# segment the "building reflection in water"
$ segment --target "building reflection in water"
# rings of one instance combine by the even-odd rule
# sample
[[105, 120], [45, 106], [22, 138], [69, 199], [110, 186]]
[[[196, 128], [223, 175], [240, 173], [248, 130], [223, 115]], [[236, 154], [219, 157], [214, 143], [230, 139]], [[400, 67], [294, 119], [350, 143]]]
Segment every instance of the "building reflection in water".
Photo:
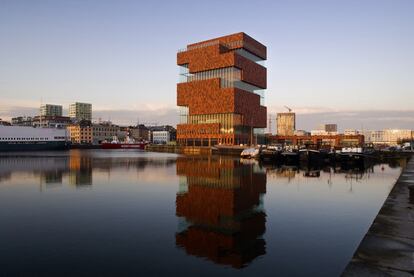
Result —
[[158, 158], [139, 156], [136, 151], [124, 151], [126, 152], [72, 150], [65, 152], [35, 152], [28, 154], [23, 152], [0, 155], [0, 184], [6, 182], [19, 182], [27, 177], [31, 178], [36, 177], [39, 181], [41, 191], [50, 188], [62, 187], [68, 184], [72, 187], [77, 188], [91, 187], [93, 184], [93, 177], [98, 179], [104, 176], [110, 181], [112, 171], [116, 172], [125, 171], [124, 177], [133, 180], [139, 176], [135, 172], [140, 174], [144, 173], [146, 177], [151, 176], [157, 176], [151, 171], [158, 171], [175, 165], [175, 156], [167, 158]]
[[241, 164], [238, 160], [215, 157], [202, 158], [179, 157], [177, 161], [177, 173], [181, 178], [180, 188], [176, 198], [176, 214], [182, 221], [182, 229], [176, 235], [176, 245], [184, 249], [188, 254], [205, 258], [218, 264], [229, 265], [235, 268], [241, 268], [247, 265], [257, 257], [265, 254], [265, 242], [262, 236], [265, 232], [266, 215], [263, 208], [262, 197], [266, 190], [266, 173], [256, 164]]
[[86, 155], [82, 155], [81, 151], [73, 151], [69, 157], [69, 184], [77, 186], [88, 186], [92, 185], [92, 158]]
[[41, 183], [44, 183], [49, 186], [52, 185], [61, 185], [63, 181], [63, 171], [59, 170], [51, 170], [49, 171], [41, 172]]

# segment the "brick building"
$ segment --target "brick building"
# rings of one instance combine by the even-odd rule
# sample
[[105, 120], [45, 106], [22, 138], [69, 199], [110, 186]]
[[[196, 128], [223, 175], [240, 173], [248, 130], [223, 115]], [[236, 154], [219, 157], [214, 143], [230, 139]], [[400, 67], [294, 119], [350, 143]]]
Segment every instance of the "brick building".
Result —
[[92, 124], [92, 138], [93, 144], [99, 144], [104, 141], [112, 141], [113, 137], [118, 136], [118, 133], [120, 129], [120, 127], [109, 122], [106, 123]]
[[242, 143], [247, 144], [254, 143], [255, 135], [266, 128], [267, 111], [263, 102], [267, 81], [266, 68], [262, 65], [266, 57], [266, 47], [243, 32], [187, 45], [186, 49], [177, 52], [177, 63], [180, 67], [180, 82], [177, 86], [177, 104], [180, 109], [180, 123], [177, 127], [177, 142], [182, 145], [207, 146], [219, 144], [233, 145]]
[[142, 141], [143, 140], [149, 140], [149, 128], [142, 124], [140, 124], [134, 127], [130, 127], [129, 130], [130, 136], [136, 140]]
[[92, 125], [90, 121], [81, 121], [80, 123], [76, 124], [68, 125], [67, 128], [70, 137], [71, 143], [76, 144], [92, 144], [93, 142], [93, 138]]

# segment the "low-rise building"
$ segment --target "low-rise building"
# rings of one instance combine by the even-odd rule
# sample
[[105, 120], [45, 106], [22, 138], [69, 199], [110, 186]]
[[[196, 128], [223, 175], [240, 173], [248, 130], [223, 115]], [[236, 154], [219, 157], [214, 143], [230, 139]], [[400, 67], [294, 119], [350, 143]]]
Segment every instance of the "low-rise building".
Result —
[[104, 141], [110, 141], [114, 138], [112, 137], [118, 136], [118, 135], [120, 128], [119, 126], [111, 124], [112, 123], [102, 123], [98, 124], [92, 124], [92, 136], [93, 144], [99, 144]]
[[338, 133], [337, 128], [337, 124], [322, 124], [315, 130], [311, 130], [311, 135], [314, 136], [320, 136], [337, 135]]
[[344, 135], [357, 135], [361, 133], [357, 130], [355, 129], [345, 129], [344, 131]]
[[65, 128], [69, 125], [72, 124], [70, 117], [64, 116], [35, 116], [32, 121], [32, 125], [36, 127], [58, 128]]
[[92, 125], [90, 121], [82, 121], [78, 123], [70, 125], [67, 126], [67, 130], [68, 130], [71, 143], [76, 144], [92, 144], [93, 142], [93, 138]]
[[130, 136], [136, 140], [140, 141], [144, 140], [148, 140], [149, 129], [144, 125], [143, 124], [139, 124], [138, 126], [132, 127], [129, 128], [129, 132]]
[[299, 136], [306, 136], [310, 135], [310, 132], [309, 132], [305, 130], [295, 130], [294, 133], [294, 135]]
[[15, 126], [33, 126], [33, 117], [29, 116], [20, 116], [16, 117], [13, 117], [11, 121], [12, 125]]
[[336, 135], [339, 133], [335, 132], [329, 132], [324, 130], [320, 130], [318, 129], [316, 130], [311, 130], [310, 132], [312, 136], [325, 136]]
[[382, 132], [384, 132], [384, 139], [386, 143], [387, 144], [393, 146], [400, 144], [404, 141], [413, 139], [413, 131], [408, 129], [386, 129]]
[[382, 130], [371, 130], [357, 131], [365, 136], [365, 142], [368, 143], [378, 145], [382, 145], [395, 146], [400, 144], [405, 141], [409, 141], [413, 139], [414, 134], [412, 130], [406, 129], [386, 129]]
[[170, 142], [170, 132], [168, 131], [153, 131], [152, 134], [152, 139], [154, 144], [166, 144]]
[[385, 145], [386, 143], [385, 137], [384, 135], [384, 131], [380, 130], [375, 131], [373, 130], [365, 130], [363, 131], [358, 132], [362, 134], [363, 134], [365, 138], [365, 143], [372, 144]]
[[[149, 129], [148, 136], [148, 141], [152, 142], [153, 143], [168, 143], [172, 141], [176, 141], [176, 129], [173, 127], [169, 125], [165, 125], [161, 126], [152, 126], [147, 128]], [[168, 134], [167, 136], [165, 132], [169, 133]]]

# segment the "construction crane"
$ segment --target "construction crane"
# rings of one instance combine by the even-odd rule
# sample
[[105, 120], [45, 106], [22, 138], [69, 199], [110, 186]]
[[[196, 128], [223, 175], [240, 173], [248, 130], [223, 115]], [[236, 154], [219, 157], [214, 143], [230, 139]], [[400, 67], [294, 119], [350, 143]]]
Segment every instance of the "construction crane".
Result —
[[284, 106], [290, 113], [292, 110], [292, 109], [286, 106]]

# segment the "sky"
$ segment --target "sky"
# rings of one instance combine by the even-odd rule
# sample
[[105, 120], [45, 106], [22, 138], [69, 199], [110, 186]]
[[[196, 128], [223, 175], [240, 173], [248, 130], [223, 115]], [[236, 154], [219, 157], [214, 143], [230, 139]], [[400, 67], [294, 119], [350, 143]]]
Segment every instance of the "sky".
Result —
[[315, 129], [320, 123], [338, 123], [340, 130], [351, 128], [361, 129], [414, 128], [414, 0], [350, 0], [344, 1], [326, 0], [214, 1], [144, 1], [40, 0], [36, 1], [0, 0], [0, 118], [7, 119], [13, 116], [37, 114], [40, 103], [62, 104], [66, 110], [72, 101], [93, 103], [94, 117], [120, 124], [149, 123], [172, 124], [179, 122], [176, 101], [176, 85], [178, 81], [177, 50], [191, 43], [238, 32], [245, 32], [267, 46], [268, 58], [266, 62], [268, 83], [265, 102], [272, 120], [272, 132], [276, 112], [284, 111], [286, 105], [298, 114], [297, 129]]

